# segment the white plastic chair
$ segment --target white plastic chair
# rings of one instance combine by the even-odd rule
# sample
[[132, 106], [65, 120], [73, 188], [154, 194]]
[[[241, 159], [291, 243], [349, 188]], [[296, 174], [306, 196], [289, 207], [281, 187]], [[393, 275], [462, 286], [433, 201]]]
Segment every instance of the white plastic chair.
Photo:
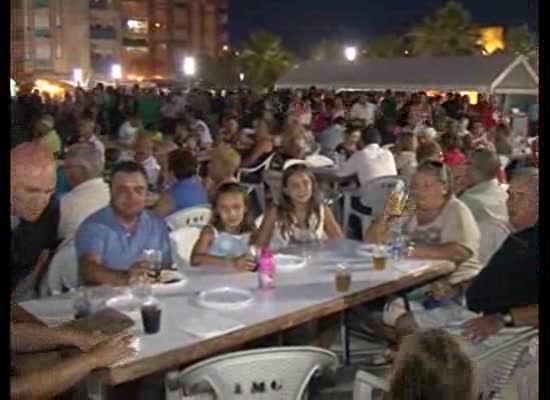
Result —
[[176, 264], [184, 269], [190, 266], [190, 259], [192, 250], [200, 235], [202, 228], [202, 226], [189, 225], [170, 232], [169, 236], [172, 258]]
[[264, 400], [301, 400], [311, 378], [324, 370], [336, 368], [338, 363], [336, 355], [330, 351], [313, 347], [279, 347], [237, 352], [215, 357], [198, 363], [180, 372], [168, 373], [165, 380], [166, 400], [180, 400], [188, 398], [184, 394], [184, 390], [192, 392], [209, 390], [214, 393], [216, 399], [231, 400], [251, 400], [260, 398]]
[[78, 287], [80, 282], [78, 260], [73, 238], [62, 243], [58, 248], [51, 261], [47, 271], [40, 285], [40, 296], [43, 297], [51, 295], [56, 295], [62, 293], [63, 289], [73, 289]]
[[[265, 193], [263, 179], [261, 179], [259, 183], [243, 183], [243, 185], [251, 189], [252, 192], [254, 192], [258, 200], [258, 203], [260, 207], [260, 212], [263, 212], [265, 209]], [[257, 166], [252, 168], [243, 168], [239, 169], [238, 174], [238, 178], [240, 182], [244, 176], [256, 173], [262, 171], [266, 170], [270, 163], [275, 153], [270, 154], [264, 161]]]
[[191, 225], [203, 226], [207, 224], [210, 219], [211, 215], [211, 208], [207, 205], [202, 206], [198, 206], [184, 209], [176, 212], [166, 217], [165, 220], [169, 228], [174, 231], [175, 230]]
[[[398, 182], [403, 181], [407, 186], [407, 178], [403, 176], [394, 175], [392, 176], [383, 176], [369, 181], [366, 185], [355, 192], [349, 192], [344, 194], [343, 221], [343, 225], [344, 233], [347, 234], [349, 225], [349, 218], [353, 215], [359, 218], [361, 222], [362, 231], [364, 232], [374, 218], [382, 214], [388, 197]], [[371, 207], [371, 215], [362, 214], [358, 211], [352, 209], [351, 204], [351, 198], [360, 195], [361, 203], [366, 207]]]
[[[486, 395], [493, 391], [495, 394], [492, 399], [506, 400], [499, 393], [511, 378], [519, 360], [527, 347], [529, 346], [530, 340], [538, 334], [538, 329], [530, 329], [530, 330], [519, 333], [511, 339], [506, 341], [499, 345], [495, 346], [489, 350], [480, 354], [471, 357], [476, 369], [480, 386], [480, 393]], [[374, 391], [376, 390], [386, 392], [389, 390], [389, 386], [388, 381], [365, 371], [360, 370], [356, 374], [353, 393], [353, 400], [372, 400]]]

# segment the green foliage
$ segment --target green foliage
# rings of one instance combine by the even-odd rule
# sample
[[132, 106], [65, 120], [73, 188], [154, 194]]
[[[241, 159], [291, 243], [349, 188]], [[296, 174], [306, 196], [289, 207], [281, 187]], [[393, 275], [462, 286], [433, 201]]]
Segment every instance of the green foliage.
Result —
[[515, 27], [510, 28], [506, 31], [505, 38], [505, 51], [515, 53], [526, 55], [532, 52], [535, 48], [535, 41], [533, 35], [529, 31], [527, 25], [522, 25]]
[[315, 61], [331, 61], [343, 58], [343, 48], [337, 43], [333, 41], [329, 40], [323, 39], [314, 47], [311, 53], [310, 58]]
[[367, 43], [367, 56], [370, 58], [385, 58], [400, 57], [404, 55], [404, 45], [403, 41], [400, 37], [396, 36], [388, 35], [389, 36], [384, 36], [374, 39], [369, 43]]
[[290, 54], [282, 45], [281, 39], [271, 33], [264, 31], [259, 31], [251, 35], [240, 57], [240, 63], [245, 74], [248, 83], [257, 88], [270, 88], [280, 76], [290, 68], [292, 58]]

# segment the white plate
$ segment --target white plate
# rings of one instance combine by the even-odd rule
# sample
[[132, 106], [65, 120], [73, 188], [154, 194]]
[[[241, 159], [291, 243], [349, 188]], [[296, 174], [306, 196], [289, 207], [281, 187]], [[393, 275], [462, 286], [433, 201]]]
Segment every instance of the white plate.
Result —
[[[178, 271], [172, 270], [163, 270], [161, 273], [161, 277], [162, 281], [160, 283], [156, 283], [151, 286], [153, 290], [166, 288], [171, 287], [184, 286], [187, 282], [187, 277]], [[177, 280], [178, 281], [169, 282], [173, 280]], [[168, 283], [162, 283], [166, 281]]]
[[275, 258], [276, 272], [279, 273], [279, 272], [284, 273], [293, 272], [302, 268], [306, 266], [306, 262], [304, 258], [299, 256], [283, 254], [278, 254], [273, 257]]
[[357, 247], [356, 252], [358, 255], [366, 257], [372, 258], [374, 250], [376, 246], [372, 244], [362, 244]]
[[249, 306], [254, 300], [253, 295], [250, 291], [242, 289], [229, 287], [218, 288], [200, 292], [197, 298], [198, 304], [204, 307], [220, 310], [236, 310]]
[[106, 301], [106, 306], [110, 307], [125, 313], [132, 312], [136, 310], [139, 310], [140, 302], [132, 293], [127, 293], [122, 295], [116, 296]]

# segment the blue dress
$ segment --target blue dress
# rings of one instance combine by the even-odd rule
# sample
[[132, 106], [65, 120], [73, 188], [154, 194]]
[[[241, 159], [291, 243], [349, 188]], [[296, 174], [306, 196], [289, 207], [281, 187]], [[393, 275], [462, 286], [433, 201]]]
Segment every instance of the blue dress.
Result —
[[212, 256], [225, 257], [239, 257], [243, 255], [248, 251], [250, 238], [250, 233], [248, 233], [237, 235], [219, 231], [212, 226], [208, 225], [210, 229], [212, 229], [214, 236], [214, 238], [207, 253]]

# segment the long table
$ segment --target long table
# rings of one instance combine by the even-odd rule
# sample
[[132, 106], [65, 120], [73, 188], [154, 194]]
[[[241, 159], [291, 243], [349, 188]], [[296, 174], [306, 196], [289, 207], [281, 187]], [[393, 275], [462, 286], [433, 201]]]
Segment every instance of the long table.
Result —
[[[269, 291], [257, 290], [256, 274], [235, 272], [213, 267], [200, 268], [185, 271], [189, 281], [176, 292], [158, 295], [163, 307], [161, 330], [157, 335], [144, 335], [139, 315], [132, 315], [137, 320], [133, 330], [139, 339], [139, 350], [135, 356], [114, 366], [94, 372], [93, 378], [100, 384], [114, 386], [159, 372], [171, 370], [217, 354], [233, 350], [251, 341], [315, 320], [342, 312], [357, 305], [393, 294], [450, 274], [456, 268], [452, 262], [405, 259], [397, 262], [391, 260], [384, 271], [374, 271], [371, 263], [359, 255], [357, 249], [359, 242], [348, 240], [326, 242], [310, 252], [310, 260], [307, 266], [294, 272], [277, 274], [276, 289]], [[221, 311], [202, 308], [194, 301], [199, 291], [224, 286], [231, 286], [253, 290], [254, 302], [243, 310]], [[21, 304], [25, 309], [39, 318], [47, 320], [66, 317], [73, 313], [70, 297], [60, 296], [31, 301]], [[350, 289], [344, 293], [335, 291], [334, 276], [338, 263], [344, 263], [352, 272], [352, 283]], [[224, 330], [210, 335], [191, 333], [191, 325], [206, 325], [224, 325]]]

